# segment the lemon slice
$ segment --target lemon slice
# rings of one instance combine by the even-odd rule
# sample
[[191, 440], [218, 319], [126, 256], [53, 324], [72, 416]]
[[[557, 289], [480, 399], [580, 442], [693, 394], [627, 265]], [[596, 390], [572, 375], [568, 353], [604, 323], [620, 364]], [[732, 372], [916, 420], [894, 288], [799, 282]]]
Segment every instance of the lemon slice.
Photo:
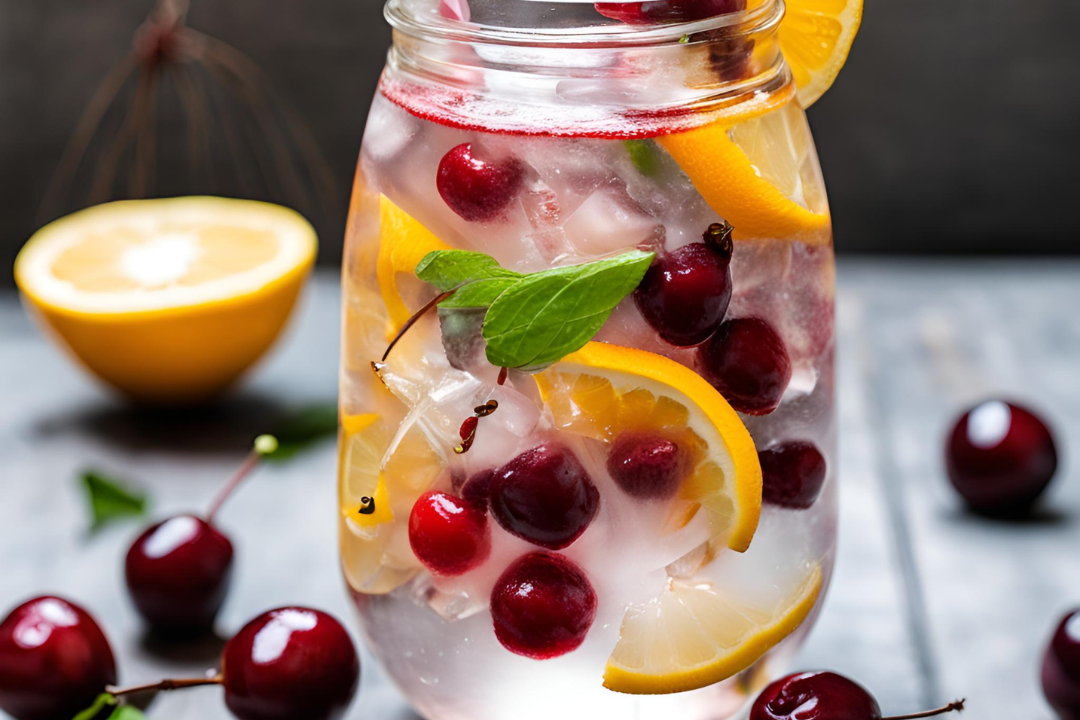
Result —
[[778, 30], [780, 47], [796, 81], [800, 104], [807, 109], [830, 88], [845, 63], [861, 23], [863, 12], [863, 0], [786, 0], [786, 14]]
[[805, 118], [796, 103], [789, 104], [769, 114], [755, 116], [733, 126], [721, 121], [677, 134], [657, 138], [657, 142], [674, 158], [709, 205], [722, 217], [734, 226], [736, 239], [790, 239], [812, 244], [829, 242], [830, 221], [811, 140]]
[[389, 334], [393, 335], [404, 326], [413, 313], [404, 302], [399, 284], [399, 273], [413, 275], [419, 262], [432, 251], [451, 249], [447, 245], [385, 196], [380, 197], [380, 245], [376, 269], [378, 284], [389, 315], [391, 326]]
[[199, 402], [225, 388], [269, 348], [288, 318], [315, 258], [316, 236], [311, 226], [294, 211], [264, 203], [203, 197], [109, 203], [85, 210], [45, 226], [28, 241], [15, 262], [15, 278], [25, 298], [42, 321], [92, 373], [134, 398], [155, 402]]
[[757, 602], [741, 597], [735, 590], [725, 590], [710, 583], [696, 583], [671, 580], [667, 590], [646, 606], [629, 610], [624, 618], [618, 643], [607, 664], [604, 677], [604, 687], [619, 692], [633, 694], [664, 694], [699, 689], [727, 679], [748, 668], [769, 650], [797, 629], [806, 619], [815, 605], [822, 589], [822, 571], [815, 564], [789, 595], [776, 603], [763, 599]]
[[411, 429], [391, 447], [395, 439], [389, 423], [374, 413], [343, 417], [339, 449], [340, 539], [343, 571], [351, 587], [357, 592], [367, 594], [384, 594], [392, 591], [412, 578], [422, 568], [409, 546], [407, 525], [412, 506], [422, 493], [431, 487], [444, 467], [418, 429]]
[[679, 492], [684, 504], [675, 506], [680, 526], [686, 524], [698, 511], [706, 511], [715, 538], [724, 538], [729, 549], [745, 552], [754, 536], [761, 512], [761, 471], [754, 443], [737, 413], [713, 387], [691, 370], [670, 359], [649, 352], [592, 341], [536, 377], [542, 399], [550, 411], [556, 427], [607, 442], [623, 430], [654, 429], [678, 433], [693, 452], [695, 465]]

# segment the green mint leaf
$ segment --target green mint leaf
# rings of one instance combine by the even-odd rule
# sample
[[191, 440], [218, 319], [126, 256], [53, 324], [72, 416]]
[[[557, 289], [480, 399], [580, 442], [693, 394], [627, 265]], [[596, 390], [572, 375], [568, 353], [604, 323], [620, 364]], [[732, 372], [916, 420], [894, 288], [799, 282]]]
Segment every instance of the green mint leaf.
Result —
[[475, 281], [463, 286], [447, 299], [439, 304], [439, 309], [446, 309], [489, 308], [501, 294], [521, 281], [521, 277], [500, 277]]
[[90, 470], [82, 473], [81, 481], [86, 491], [89, 502], [92, 522], [91, 530], [96, 531], [113, 522], [125, 518], [139, 517], [145, 514], [147, 507], [146, 495], [131, 489], [118, 480], [96, 471]]
[[[283, 461], [291, 458], [300, 452], [317, 443], [336, 436], [338, 429], [338, 407], [332, 403], [324, 403], [303, 408], [279, 423], [273, 435], [277, 442], [277, 448], [269, 452], [259, 452], [264, 459], [272, 461]], [[264, 442], [263, 450], [270, 450]]]
[[128, 705], [122, 705], [117, 707], [107, 720], [145, 720], [146, 716], [136, 707]]
[[488, 360], [495, 366], [515, 368], [531, 371], [542, 369], [584, 346], [599, 332], [616, 306], [637, 287], [655, 257], [653, 253], [634, 251], [619, 256], [582, 265], [556, 269], [529, 275], [501, 294], [488, 310], [483, 329]]
[[415, 274], [422, 280], [437, 287], [441, 292], [448, 292], [466, 283], [495, 278], [521, 278], [520, 274], [503, 269], [494, 258], [481, 253], [459, 250], [434, 251], [425, 256], [416, 267]]
[[[104, 715], [103, 710], [107, 708], [114, 708], [118, 705], [115, 697], [107, 693], [103, 693], [98, 696], [92, 706], [81, 712], [76, 715], [72, 720], [96, 720], [100, 715]], [[112, 713], [110, 715], [106, 717], [112, 717]]]
[[655, 177], [661, 173], [661, 161], [658, 148], [653, 140], [625, 140], [624, 144], [628, 152], [631, 161], [640, 173], [646, 177]]

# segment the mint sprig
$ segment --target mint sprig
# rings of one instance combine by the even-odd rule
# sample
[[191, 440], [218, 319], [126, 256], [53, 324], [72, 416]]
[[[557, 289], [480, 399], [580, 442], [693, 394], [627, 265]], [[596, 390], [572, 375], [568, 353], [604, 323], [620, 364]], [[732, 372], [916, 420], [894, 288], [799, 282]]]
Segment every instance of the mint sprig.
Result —
[[416, 276], [443, 291], [455, 293], [438, 305], [440, 311], [468, 308], [487, 309], [482, 328], [488, 360], [494, 365], [533, 372], [541, 370], [584, 346], [600, 331], [617, 305], [639, 285], [655, 256], [651, 252], [633, 251], [612, 258], [524, 275], [503, 269], [495, 259], [481, 253], [456, 250], [431, 252], [416, 267]]
[[133, 706], [122, 704], [112, 694], [104, 693], [98, 697], [93, 705], [75, 716], [72, 720], [145, 720], [145, 715], [137, 708]]

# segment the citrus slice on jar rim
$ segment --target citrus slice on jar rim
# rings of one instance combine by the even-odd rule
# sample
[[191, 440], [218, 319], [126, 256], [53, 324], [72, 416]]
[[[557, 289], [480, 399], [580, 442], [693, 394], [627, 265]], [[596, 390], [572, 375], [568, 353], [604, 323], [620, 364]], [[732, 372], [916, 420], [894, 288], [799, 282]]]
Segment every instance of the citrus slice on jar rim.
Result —
[[864, 0], [785, 0], [786, 12], [778, 30], [780, 48], [797, 84], [799, 101], [803, 108], [809, 108], [832, 86], [845, 63], [861, 24]]
[[418, 430], [414, 427], [396, 439], [389, 422], [375, 414], [361, 414], [342, 417], [339, 445], [339, 492], [341, 557], [343, 572], [352, 589], [362, 594], [382, 594], [389, 593], [415, 576], [422, 569], [408, 541], [408, 518], [415, 501], [432, 486], [443, 469], [442, 463]]
[[761, 513], [762, 476], [754, 442], [738, 414], [712, 386], [691, 369], [655, 353], [593, 341], [536, 376], [541, 397], [550, 412], [556, 428], [608, 443], [624, 430], [651, 430], [675, 433], [683, 446], [692, 451], [694, 462], [673, 503], [673, 520], [678, 527], [686, 524], [699, 512], [706, 512], [713, 538], [721, 538], [730, 549], [744, 553], [753, 539]]
[[225, 388], [268, 349], [283, 327], [316, 257], [316, 234], [310, 224], [294, 211], [267, 203], [211, 197], [185, 198], [114, 202], [77, 212], [43, 227], [26, 244], [15, 262], [15, 279], [24, 296], [41, 320], [91, 372], [133, 398], [152, 402], [200, 402]]
[[604, 675], [604, 686], [613, 691], [630, 694], [666, 694], [700, 689], [728, 679], [747, 669], [802, 625], [815, 607], [823, 586], [823, 574], [819, 565], [807, 565], [804, 574], [777, 598], [766, 593], [754, 598], [740, 586], [724, 587], [711, 582], [670, 579], [668, 588], [656, 599], [642, 606], [630, 608], [624, 616], [618, 643], [608, 661]]

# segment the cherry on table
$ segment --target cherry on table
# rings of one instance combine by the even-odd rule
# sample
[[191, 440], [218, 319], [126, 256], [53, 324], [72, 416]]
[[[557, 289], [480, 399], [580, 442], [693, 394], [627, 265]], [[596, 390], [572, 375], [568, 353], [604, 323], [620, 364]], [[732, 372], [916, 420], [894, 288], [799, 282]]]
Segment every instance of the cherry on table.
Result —
[[489, 556], [491, 549], [491, 536], [485, 511], [472, 503], [444, 492], [430, 491], [421, 496], [413, 506], [408, 524], [410, 544], [416, 556], [427, 569], [436, 575], [449, 576], [461, 575], [481, 565]]
[[606, 467], [613, 480], [624, 492], [633, 497], [646, 500], [662, 500], [674, 496], [686, 474], [688, 461], [685, 452], [676, 441], [655, 433], [627, 431], [616, 436], [609, 451]]
[[701, 348], [702, 374], [737, 411], [750, 415], [767, 415], [778, 407], [792, 377], [792, 366], [784, 341], [772, 325], [759, 318], [748, 317], [729, 320], [723, 323], [715, 335]]
[[1060, 622], [1044, 654], [1041, 672], [1041, 683], [1045, 697], [1061, 720], [1080, 720], [1080, 609], [1066, 615]]
[[466, 221], [479, 222], [492, 220], [499, 216], [517, 195], [524, 179], [525, 171], [523, 164], [514, 157], [496, 159], [484, 158], [469, 142], [454, 147], [442, 158], [437, 173], [436, 185], [441, 197], [451, 209]]
[[827, 473], [826, 461], [818, 448], [812, 443], [804, 441], [790, 441], [774, 445], [759, 453], [763, 482], [763, 501], [776, 506], [792, 509], [808, 509], [816, 502], [823, 488]]
[[336, 720], [344, 715], [355, 695], [359, 684], [360, 665], [354, 644], [341, 623], [324, 612], [302, 607], [286, 607], [264, 613], [247, 624], [226, 645], [223, 652], [221, 681], [225, 690], [225, 701], [230, 711], [240, 720]]
[[730, 302], [733, 288], [730, 266], [733, 249], [730, 226], [715, 224], [705, 234], [705, 242], [689, 244], [658, 258], [648, 270], [634, 293], [635, 303], [647, 321], [665, 341], [680, 347], [688, 347], [702, 343], [715, 333], [723, 320]]
[[45, 596], [27, 601], [13, 610], [0, 624], [0, 709], [18, 720], [68, 720], [87, 707], [116, 680], [115, 660], [107, 638], [92, 617], [78, 605], [59, 597]]
[[232, 575], [234, 548], [228, 537], [213, 525], [213, 521], [224, 502], [257, 465], [261, 458], [277, 450], [277, 441], [271, 436], [260, 436], [256, 441], [254, 450], [222, 490], [205, 519], [189, 514], [169, 518], [145, 530], [130, 547], [125, 560], [125, 581], [132, 601], [139, 613], [154, 631], [166, 637], [183, 638], [211, 631], [216, 617], [227, 595]]
[[972, 509], [983, 514], [998, 516], [1019, 515], [1028, 511], [1047, 488], [1056, 472], [1058, 460], [1054, 439], [1046, 424], [1033, 412], [1018, 405], [998, 400], [989, 400], [971, 409], [958, 420], [949, 436], [946, 451], [946, 466], [950, 481]]
[[569, 653], [581, 645], [594, 621], [597, 610], [597, 596], [584, 572], [575, 564], [563, 556], [545, 552], [535, 552], [519, 559], [508, 567], [497, 581], [491, 596], [491, 611], [496, 635], [501, 644], [510, 652], [535, 659], [548, 659]]
[[879, 704], [867, 690], [857, 683], [839, 674], [830, 672], [806, 672], [789, 675], [774, 682], [765, 688], [753, 704], [749, 720], [911, 720], [931, 717], [963, 709], [964, 701], [958, 701], [936, 710], [908, 715], [883, 718]]
[[580, 537], [598, 513], [600, 498], [599, 492], [585, 468], [570, 449], [558, 443], [546, 443], [525, 452], [496, 470], [491, 480], [489, 501], [492, 515], [505, 530], [537, 545], [553, 550], [563, 549]]

